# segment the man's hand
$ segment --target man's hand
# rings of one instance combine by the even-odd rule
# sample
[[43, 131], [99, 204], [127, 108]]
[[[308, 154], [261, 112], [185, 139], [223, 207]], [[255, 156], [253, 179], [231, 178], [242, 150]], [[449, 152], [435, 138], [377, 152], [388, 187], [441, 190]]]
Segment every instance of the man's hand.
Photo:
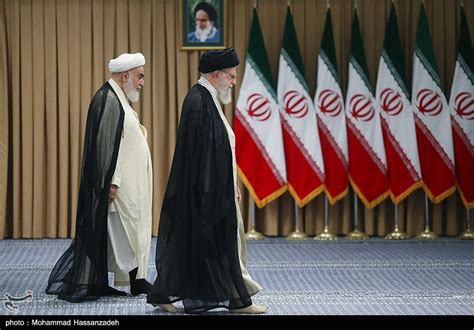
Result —
[[117, 185], [113, 184], [110, 187], [108, 197], [108, 204], [110, 205], [112, 202], [116, 197], [119, 187]]
[[238, 186], [237, 187], [237, 197], [238, 203], [240, 203], [242, 198], [242, 195], [240, 190]]

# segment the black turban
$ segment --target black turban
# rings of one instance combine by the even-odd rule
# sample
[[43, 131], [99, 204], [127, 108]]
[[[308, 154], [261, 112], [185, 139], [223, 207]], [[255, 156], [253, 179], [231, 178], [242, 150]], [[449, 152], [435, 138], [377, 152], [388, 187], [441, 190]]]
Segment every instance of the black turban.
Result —
[[213, 5], [207, 2], [201, 2], [197, 4], [194, 10], [194, 16], [196, 15], [197, 11], [202, 10], [206, 12], [208, 16], [210, 21], [215, 22], [217, 17], [217, 12]]
[[198, 68], [199, 72], [203, 73], [207, 73], [222, 69], [235, 67], [239, 65], [239, 61], [238, 56], [234, 48], [226, 48], [228, 49], [221, 50], [209, 51], [202, 54], [200, 58]]

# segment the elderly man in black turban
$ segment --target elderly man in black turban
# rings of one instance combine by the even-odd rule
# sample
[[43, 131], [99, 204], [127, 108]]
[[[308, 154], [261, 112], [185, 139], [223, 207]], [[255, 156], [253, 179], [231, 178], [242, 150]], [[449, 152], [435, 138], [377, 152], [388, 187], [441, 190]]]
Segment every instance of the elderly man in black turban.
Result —
[[240, 194], [237, 185], [235, 153], [235, 136], [223, 113], [221, 103], [227, 104], [231, 102], [231, 89], [236, 82], [236, 68], [239, 63], [238, 57], [233, 47], [219, 51], [210, 51], [203, 54], [200, 59], [199, 66], [201, 77], [188, 93], [183, 104], [172, 166], [163, 202], [156, 251], [156, 259], [157, 277], [147, 299], [148, 303], [170, 312], [178, 311], [173, 302], [182, 300], [186, 313], [198, 313], [221, 307], [226, 308], [235, 313], [265, 313], [267, 306], [253, 305], [250, 297], [262, 289], [251, 277], [245, 267], [245, 241], [243, 237], [243, 223], [239, 208]]
[[207, 2], [200, 2], [195, 6], [193, 11], [196, 24], [195, 31], [190, 32], [187, 37], [189, 42], [220, 42], [220, 35], [219, 31], [216, 26], [217, 16], [217, 11], [213, 5]]

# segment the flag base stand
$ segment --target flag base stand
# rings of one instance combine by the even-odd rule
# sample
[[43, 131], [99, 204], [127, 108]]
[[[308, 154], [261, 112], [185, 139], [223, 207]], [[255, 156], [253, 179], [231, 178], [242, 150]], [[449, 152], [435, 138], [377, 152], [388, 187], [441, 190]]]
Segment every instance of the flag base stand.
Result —
[[423, 240], [434, 240], [438, 239], [437, 235], [433, 232], [430, 231], [429, 228], [426, 228], [423, 232], [417, 235], [416, 239]]
[[300, 232], [298, 228], [296, 228], [296, 230], [288, 235], [288, 236], [284, 238], [287, 240], [306, 240], [308, 239], [308, 235], [303, 232]]
[[328, 226], [325, 226], [325, 227], [322, 233], [314, 237], [315, 240], [337, 240], [338, 238], [337, 236], [329, 232]]
[[346, 237], [346, 239], [351, 240], [367, 240], [368, 238], [368, 236], [363, 232], [357, 229], [355, 229], [355, 230], [349, 233]]
[[467, 230], [460, 234], [459, 239], [468, 240], [474, 240], [474, 231], [467, 229]]
[[402, 240], [407, 239], [410, 237], [405, 233], [403, 232], [398, 230], [398, 228], [394, 228], [396, 229], [390, 233], [386, 235], [385, 239], [390, 240]]
[[263, 240], [264, 238], [263, 234], [255, 230], [255, 225], [252, 225], [252, 227], [244, 236], [246, 240]]

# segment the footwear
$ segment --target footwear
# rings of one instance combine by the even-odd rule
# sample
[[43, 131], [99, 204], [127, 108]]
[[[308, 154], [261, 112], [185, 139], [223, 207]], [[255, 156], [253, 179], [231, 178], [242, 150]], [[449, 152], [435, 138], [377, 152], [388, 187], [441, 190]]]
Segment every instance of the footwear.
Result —
[[131, 282], [131, 288], [130, 290], [132, 295], [147, 294], [151, 289], [152, 285], [144, 279], [140, 279], [138, 280], [134, 280], [136, 281], [132, 284]]
[[101, 295], [104, 296], [126, 296], [127, 294], [126, 292], [118, 290], [109, 286], [107, 286], [101, 290]]
[[132, 295], [147, 294], [150, 290], [152, 286], [151, 284], [144, 279], [136, 279], [136, 275], [138, 270], [138, 268], [136, 268], [129, 272], [130, 280], [130, 291]]
[[257, 305], [253, 304], [249, 306], [244, 308], [238, 309], [229, 309], [230, 313], [243, 314], [262, 314], [267, 312], [268, 308], [268, 306], [264, 305]]
[[170, 303], [171, 304], [151, 304], [155, 307], [159, 307], [163, 310], [169, 313], [180, 313], [184, 312], [184, 309], [180, 308], [177, 307]]

